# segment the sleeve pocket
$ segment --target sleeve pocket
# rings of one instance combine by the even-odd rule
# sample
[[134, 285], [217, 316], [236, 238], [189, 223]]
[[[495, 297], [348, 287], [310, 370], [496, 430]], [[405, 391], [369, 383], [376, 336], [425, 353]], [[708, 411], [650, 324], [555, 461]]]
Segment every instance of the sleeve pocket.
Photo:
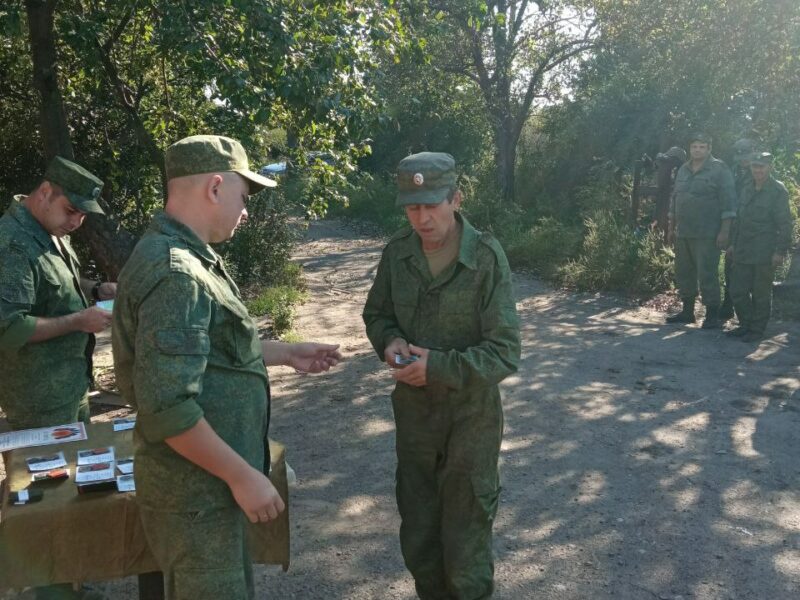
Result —
[[156, 345], [161, 352], [165, 354], [178, 355], [208, 355], [210, 351], [210, 341], [207, 331], [200, 329], [189, 329], [169, 328], [156, 331]]

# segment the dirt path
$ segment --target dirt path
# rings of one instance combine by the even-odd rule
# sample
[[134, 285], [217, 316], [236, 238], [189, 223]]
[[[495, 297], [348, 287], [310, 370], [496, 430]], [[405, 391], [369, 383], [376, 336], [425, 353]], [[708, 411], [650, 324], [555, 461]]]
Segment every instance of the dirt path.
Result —
[[[604, 296], [574, 295], [552, 290], [530, 277], [518, 276], [516, 286], [523, 333], [523, 361], [519, 374], [503, 383], [506, 425], [502, 457], [503, 495], [495, 529], [497, 599], [646, 599], [754, 600], [800, 598], [800, 324], [771, 322], [769, 339], [757, 346], [730, 340], [721, 333], [661, 325], [663, 315]], [[272, 436], [288, 445], [287, 458], [299, 477], [291, 492], [293, 560], [289, 572], [257, 568], [259, 599], [414, 599], [412, 583], [403, 566], [397, 539], [398, 520], [394, 500], [394, 430], [389, 399], [392, 381], [364, 338], [360, 313], [383, 243], [358, 235], [341, 222], [314, 222], [296, 256], [307, 273], [311, 300], [299, 310], [298, 329], [304, 338], [341, 343], [347, 360], [327, 376], [302, 376], [284, 368], [270, 370], [274, 388]], [[112, 598], [134, 598], [131, 579], [99, 586]]]

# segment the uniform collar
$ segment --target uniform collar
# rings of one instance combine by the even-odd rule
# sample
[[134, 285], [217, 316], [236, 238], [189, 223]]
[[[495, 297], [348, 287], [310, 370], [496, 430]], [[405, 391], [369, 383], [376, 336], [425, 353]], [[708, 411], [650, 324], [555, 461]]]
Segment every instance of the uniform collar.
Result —
[[153, 231], [181, 239], [187, 244], [188, 248], [204, 261], [212, 265], [216, 264], [221, 262], [219, 255], [205, 242], [201, 240], [191, 228], [163, 212], [159, 211], [154, 217], [150, 227]]
[[[457, 212], [454, 215], [457, 221], [461, 223], [462, 227], [461, 238], [459, 250], [458, 261], [474, 271], [477, 267], [477, 246], [480, 235], [476, 230], [461, 213]], [[398, 255], [398, 258], [405, 258], [409, 256], [415, 256], [420, 262], [420, 264], [425, 264], [425, 260], [421, 245], [421, 241], [418, 235], [412, 230], [411, 234], [407, 239], [411, 242], [404, 245]]]
[[41, 246], [48, 249], [53, 247], [53, 241], [51, 237], [25, 206], [22, 202], [28, 197], [25, 195], [15, 195], [8, 209], [8, 214], [18, 222], [24, 230], [30, 234]]

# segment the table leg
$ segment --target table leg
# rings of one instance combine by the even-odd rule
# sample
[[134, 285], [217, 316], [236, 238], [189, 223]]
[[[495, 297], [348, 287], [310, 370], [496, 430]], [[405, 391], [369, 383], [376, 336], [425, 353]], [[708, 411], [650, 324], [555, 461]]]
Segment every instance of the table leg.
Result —
[[164, 600], [165, 597], [164, 592], [163, 577], [161, 572], [151, 572], [138, 575], [139, 600]]

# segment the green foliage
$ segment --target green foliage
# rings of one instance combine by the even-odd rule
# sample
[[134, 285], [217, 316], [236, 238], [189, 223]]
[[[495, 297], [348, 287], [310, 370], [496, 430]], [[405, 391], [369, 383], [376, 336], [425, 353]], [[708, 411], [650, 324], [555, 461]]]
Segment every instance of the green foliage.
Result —
[[300, 278], [299, 267], [289, 262], [292, 250], [297, 240], [297, 227], [291, 222], [287, 204], [281, 191], [273, 190], [266, 190], [248, 200], [247, 208], [249, 215], [247, 220], [240, 225], [232, 239], [220, 246], [220, 251], [229, 267], [235, 280], [243, 287], [259, 286], [298, 285]]
[[625, 223], [606, 210], [599, 210], [585, 220], [586, 232], [579, 257], [566, 263], [562, 271], [563, 282], [567, 285], [582, 290], [616, 290], [639, 294], [656, 292], [665, 289], [671, 280], [671, 251], [664, 247], [659, 233], [648, 232], [643, 236], [637, 236]]
[[336, 216], [343, 216], [369, 222], [377, 226], [379, 230], [385, 234], [390, 235], [402, 227], [408, 224], [403, 210], [395, 205], [397, 191], [395, 183], [387, 177], [373, 176], [363, 172], [357, 178], [349, 195], [347, 206], [335, 209], [332, 214]]
[[254, 316], [269, 316], [272, 320], [272, 331], [275, 336], [281, 338], [291, 331], [296, 314], [295, 306], [306, 301], [308, 295], [303, 291], [288, 285], [281, 285], [266, 288], [253, 298], [246, 302], [247, 310]]
[[503, 243], [509, 262], [513, 268], [530, 269], [546, 279], [558, 279], [561, 267], [568, 261], [575, 258], [581, 247], [582, 239], [582, 229], [566, 225], [552, 217], [541, 218], [532, 228], [517, 234], [512, 234], [503, 239]]

